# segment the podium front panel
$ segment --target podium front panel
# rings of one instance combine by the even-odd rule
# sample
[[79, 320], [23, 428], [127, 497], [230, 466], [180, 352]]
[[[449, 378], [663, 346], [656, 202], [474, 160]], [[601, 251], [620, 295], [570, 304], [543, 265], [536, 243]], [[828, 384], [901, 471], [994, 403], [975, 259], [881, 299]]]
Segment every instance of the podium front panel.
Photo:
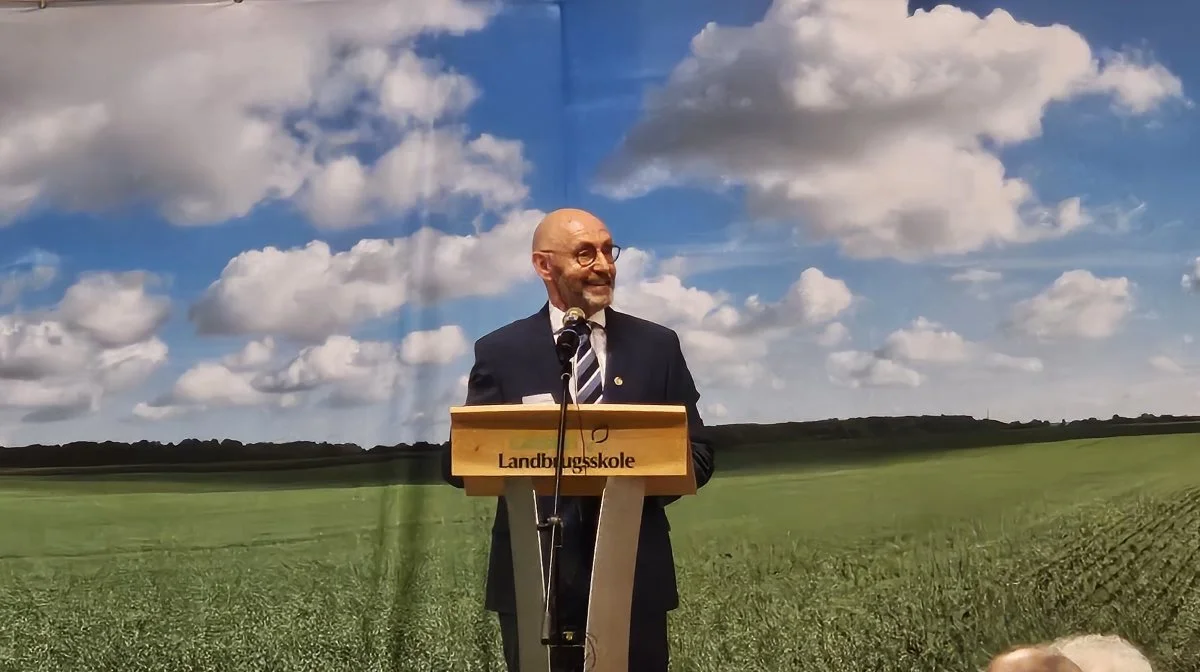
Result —
[[[578, 494], [598, 494], [606, 477], [644, 477], [651, 481], [673, 477], [683, 479], [675, 485], [686, 484], [692, 468], [686, 408], [682, 406], [656, 405], [591, 404], [570, 406], [567, 413], [563, 470], [564, 480], [597, 479], [598, 483], [592, 492]], [[557, 404], [503, 405], [458, 407], [451, 409], [451, 454], [453, 475], [471, 479], [500, 479], [518, 477], [550, 478], [555, 472], [559, 408]], [[503, 491], [503, 485], [498, 483], [495, 495]]]

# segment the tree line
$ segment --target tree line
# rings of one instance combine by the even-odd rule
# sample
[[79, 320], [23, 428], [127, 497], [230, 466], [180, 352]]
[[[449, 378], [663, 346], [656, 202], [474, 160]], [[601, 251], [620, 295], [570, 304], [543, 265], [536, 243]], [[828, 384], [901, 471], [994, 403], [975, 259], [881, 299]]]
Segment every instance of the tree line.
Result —
[[[1200, 432], [1200, 416], [1144, 415], [1136, 417], [1052, 421], [1004, 422], [961, 415], [883, 416], [765, 424], [719, 424], [705, 428], [717, 448], [722, 470], [768, 468], [777, 464], [838, 462], [987, 446], [1128, 435]], [[189, 439], [177, 443], [139, 442], [77, 442], [55, 445], [34, 445], [0, 448], [0, 474], [36, 474], [245, 471], [293, 469], [362, 464], [409, 463], [408, 472], [431, 475], [442, 444], [428, 443], [381, 445], [365, 448], [355, 444], [300, 441], [272, 443], [244, 443], [230, 439], [214, 440]]]

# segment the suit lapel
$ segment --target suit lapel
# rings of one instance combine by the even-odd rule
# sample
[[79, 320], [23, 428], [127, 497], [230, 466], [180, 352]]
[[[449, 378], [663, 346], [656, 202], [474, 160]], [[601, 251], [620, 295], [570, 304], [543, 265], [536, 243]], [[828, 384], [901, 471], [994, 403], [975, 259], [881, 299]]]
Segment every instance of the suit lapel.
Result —
[[530, 364], [539, 383], [537, 387], [550, 391], [555, 403], [561, 403], [561, 392], [562, 382], [560, 377], [561, 369], [555, 349], [555, 340], [552, 332], [549, 315], [549, 305], [547, 302], [539, 312], [527, 318], [528, 339], [531, 344], [537, 344], [530, 350], [532, 359]]
[[[626, 339], [627, 335], [621, 315], [610, 308], [606, 308], [605, 322], [606, 326], [605, 332], [607, 339], [607, 357], [605, 370], [604, 391], [604, 401], [611, 403], [624, 403], [625, 399], [624, 392], [629, 386], [628, 376], [633, 372], [632, 363], [629, 358], [630, 349]], [[615, 382], [617, 378], [621, 378], [622, 384], [618, 386]]]

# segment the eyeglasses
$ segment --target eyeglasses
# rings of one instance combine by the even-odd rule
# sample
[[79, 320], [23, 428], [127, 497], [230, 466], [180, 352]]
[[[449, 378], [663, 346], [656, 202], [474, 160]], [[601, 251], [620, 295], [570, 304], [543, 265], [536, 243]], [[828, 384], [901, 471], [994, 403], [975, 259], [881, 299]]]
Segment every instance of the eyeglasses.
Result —
[[[582, 267], [590, 267], [595, 263], [598, 257], [597, 250], [589, 246], [577, 252], [573, 255], [577, 263]], [[620, 245], [612, 245], [603, 251], [609, 263], [615, 262], [620, 255], [621, 249]], [[544, 253], [557, 253], [570, 254], [560, 250], [540, 250]]]

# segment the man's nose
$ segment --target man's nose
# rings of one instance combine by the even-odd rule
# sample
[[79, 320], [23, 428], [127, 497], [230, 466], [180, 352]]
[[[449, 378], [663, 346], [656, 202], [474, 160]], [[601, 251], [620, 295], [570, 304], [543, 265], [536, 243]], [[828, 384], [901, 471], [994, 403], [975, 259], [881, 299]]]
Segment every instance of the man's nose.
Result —
[[611, 273], [615, 266], [615, 262], [610, 259], [607, 254], [601, 252], [596, 255], [596, 258], [592, 268], [598, 271]]

